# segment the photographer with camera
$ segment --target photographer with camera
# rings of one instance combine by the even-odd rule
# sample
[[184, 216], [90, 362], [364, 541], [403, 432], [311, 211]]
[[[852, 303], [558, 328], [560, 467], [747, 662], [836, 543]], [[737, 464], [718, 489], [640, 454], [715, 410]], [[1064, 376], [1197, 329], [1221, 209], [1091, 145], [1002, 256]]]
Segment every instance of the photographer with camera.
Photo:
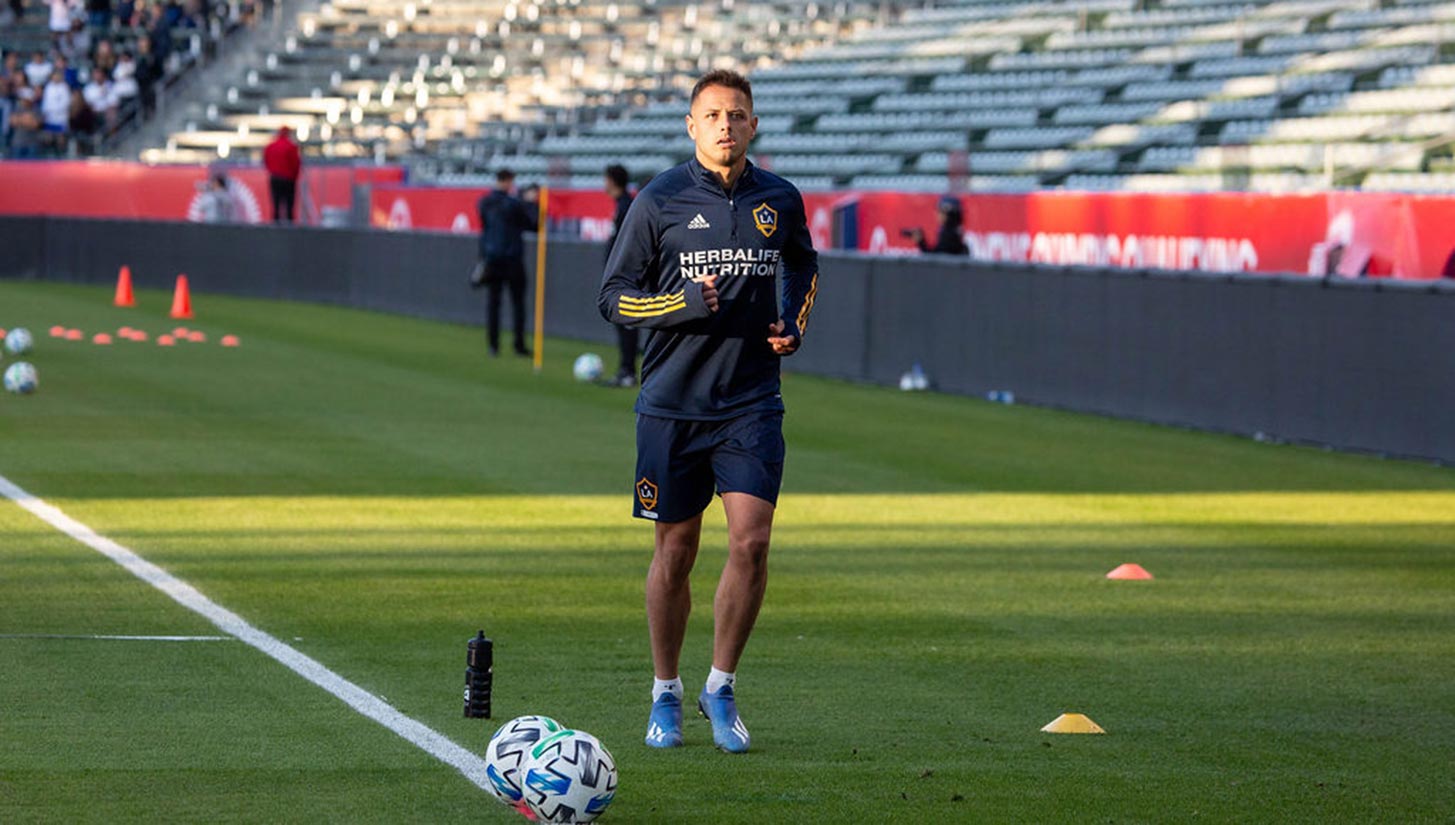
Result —
[[913, 240], [922, 253], [931, 253], [961, 255], [968, 255], [969, 251], [963, 239], [963, 213], [959, 200], [952, 196], [947, 195], [940, 198], [938, 205], [940, 224], [935, 244], [931, 246], [927, 244], [924, 231], [918, 227], [901, 229], [901, 236]]

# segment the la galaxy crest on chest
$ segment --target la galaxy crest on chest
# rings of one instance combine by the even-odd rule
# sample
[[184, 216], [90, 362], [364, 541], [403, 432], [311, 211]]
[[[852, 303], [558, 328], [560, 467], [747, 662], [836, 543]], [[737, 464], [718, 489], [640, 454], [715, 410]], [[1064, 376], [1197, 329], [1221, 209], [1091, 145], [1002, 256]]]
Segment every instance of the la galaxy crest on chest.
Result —
[[756, 228], [766, 237], [772, 237], [778, 226], [778, 212], [766, 203], [762, 202], [756, 207], [751, 212]]

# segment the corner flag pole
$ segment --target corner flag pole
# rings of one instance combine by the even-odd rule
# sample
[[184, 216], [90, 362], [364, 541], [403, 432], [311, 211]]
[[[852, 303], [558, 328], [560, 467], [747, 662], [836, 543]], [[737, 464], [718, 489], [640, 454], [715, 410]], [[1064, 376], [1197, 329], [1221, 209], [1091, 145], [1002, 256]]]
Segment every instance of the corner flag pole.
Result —
[[547, 218], [548, 187], [542, 186], [539, 191], [535, 293], [534, 324], [533, 368], [535, 373], [541, 373], [543, 366], [544, 321], [546, 266], [548, 225]]

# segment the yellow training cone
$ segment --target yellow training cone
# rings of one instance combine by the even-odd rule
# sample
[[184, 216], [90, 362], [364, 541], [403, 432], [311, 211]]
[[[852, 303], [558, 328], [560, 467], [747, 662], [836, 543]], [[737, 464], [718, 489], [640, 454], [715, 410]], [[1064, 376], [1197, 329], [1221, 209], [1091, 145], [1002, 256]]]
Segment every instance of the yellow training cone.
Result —
[[1067, 713], [1059, 716], [1040, 730], [1043, 732], [1069, 734], [1103, 734], [1107, 732], [1084, 714], [1077, 713]]

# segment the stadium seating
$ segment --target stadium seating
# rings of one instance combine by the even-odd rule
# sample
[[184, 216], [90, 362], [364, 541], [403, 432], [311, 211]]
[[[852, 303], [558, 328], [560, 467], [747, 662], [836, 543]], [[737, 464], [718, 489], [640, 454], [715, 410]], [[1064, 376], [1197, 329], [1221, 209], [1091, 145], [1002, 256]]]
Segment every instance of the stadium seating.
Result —
[[[48, 61], [58, 54], [66, 57], [80, 84], [88, 82], [100, 44], [109, 43], [115, 56], [138, 53], [138, 41], [149, 35], [155, 53], [161, 60], [161, 76], [154, 86], [155, 99], [163, 103], [173, 90], [186, 82], [191, 69], [215, 57], [222, 41], [255, 18], [262, 3], [237, 1], [207, 4], [195, 16], [184, 16], [179, 5], [175, 24], [170, 17], [156, 24], [156, 31], [149, 31], [145, 14], [137, 13], [136, 25], [114, 18], [106, 28], [83, 26], [57, 39], [48, 28], [48, 10], [44, 3], [31, 1], [19, 21], [10, 19], [11, 11], [7, 3], [0, 18], [0, 55], [16, 54], [23, 65], [36, 51], [48, 55]], [[98, 117], [98, 127], [93, 134], [69, 135], [62, 153], [72, 156], [80, 154], [105, 154], [119, 141], [136, 130], [149, 114], [138, 93], [120, 100], [112, 123]], [[7, 119], [13, 101], [0, 100], [0, 158], [9, 156], [10, 142]], [[72, 21], [79, 20], [84, 4], [72, 3]]]
[[701, 71], [720, 64], [750, 70], [761, 123], [753, 151], [763, 164], [818, 189], [903, 187], [908, 190], [1020, 191], [1037, 187], [1197, 190], [1248, 186], [1278, 191], [1361, 182], [1425, 190], [1414, 175], [1446, 173], [1455, 129], [1455, 63], [1443, 64], [1440, 44], [1455, 39], [1455, 3], [1348, 0], [1091, 0], [1076, 3], [1023, 0], [931, 0], [919, 4], [785, 0], [750, 5], [727, 0], [702, 5], [676, 0], [331, 0], [303, 15], [282, 44], [196, 113], [193, 128], [172, 138], [173, 148], [250, 147], [281, 121], [297, 125], [310, 153], [407, 161], [418, 179], [468, 180], [509, 164], [529, 180], [589, 180], [608, 161], [622, 161], [639, 178], [691, 154], [682, 124], [686, 90]]

